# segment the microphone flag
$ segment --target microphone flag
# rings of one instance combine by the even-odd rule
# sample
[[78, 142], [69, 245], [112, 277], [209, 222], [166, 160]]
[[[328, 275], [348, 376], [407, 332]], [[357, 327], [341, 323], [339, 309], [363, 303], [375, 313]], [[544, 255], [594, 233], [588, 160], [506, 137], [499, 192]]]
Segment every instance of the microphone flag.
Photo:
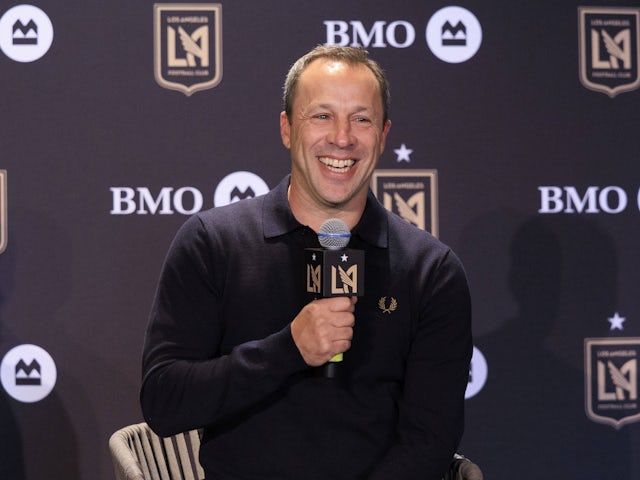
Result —
[[[313, 299], [343, 296], [364, 296], [364, 250], [344, 248], [350, 241], [350, 231], [346, 223], [339, 219], [333, 217], [322, 224], [318, 233], [318, 239], [323, 248], [305, 248], [306, 280], [306, 291]], [[343, 354], [341, 353], [331, 358], [323, 369], [324, 376], [330, 378], [336, 375], [336, 363], [343, 361]]]

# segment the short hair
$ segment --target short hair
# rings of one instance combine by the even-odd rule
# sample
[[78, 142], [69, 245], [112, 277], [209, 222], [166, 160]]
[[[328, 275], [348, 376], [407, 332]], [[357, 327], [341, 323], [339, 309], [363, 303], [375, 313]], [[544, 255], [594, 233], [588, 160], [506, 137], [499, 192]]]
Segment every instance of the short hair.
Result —
[[390, 92], [388, 80], [384, 71], [378, 63], [370, 58], [366, 50], [358, 47], [319, 45], [298, 59], [291, 67], [286, 77], [283, 90], [283, 108], [291, 123], [292, 106], [296, 91], [298, 82], [301, 75], [310, 63], [318, 59], [326, 59], [344, 62], [350, 65], [364, 65], [372, 72], [378, 83], [381, 95], [383, 110], [383, 124], [387, 122], [390, 99]]

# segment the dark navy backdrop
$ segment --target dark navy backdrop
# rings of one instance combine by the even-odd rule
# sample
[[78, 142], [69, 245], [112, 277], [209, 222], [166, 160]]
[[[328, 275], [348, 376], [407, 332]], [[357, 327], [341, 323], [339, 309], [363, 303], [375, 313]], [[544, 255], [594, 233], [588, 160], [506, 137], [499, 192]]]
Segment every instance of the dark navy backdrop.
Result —
[[[358, 28], [372, 36], [368, 51], [386, 68], [392, 85], [391, 132], [379, 166], [381, 170], [437, 170], [438, 236], [455, 249], [466, 265], [473, 295], [475, 344], [486, 361], [486, 370], [474, 362], [472, 380], [483, 384], [467, 401], [467, 430], [460, 450], [483, 466], [487, 479], [588, 478], [640, 479], [637, 346], [640, 335], [639, 267], [640, 211], [640, 91], [635, 87], [614, 96], [585, 87], [580, 76], [580, 7], [594, 5], [569, 2], [462, 1], [453, 3], [471, 12], [481, 27], [478, 51], [462, 63], [442, 61], [427, 45], [424, 32], [430, 19], [447, 4], [439, 1], [219, 1], [222, 79], [216, 86], [187, 94], [163, 87], [154, 74], [154, 2], [40, 1], [33, 4], [46, 13], [53, 27], [53, 44], [37, 61], [19, 62], [0, 52], [0, 170], [6, 170], [6, 212], [1, 225], [9, 240], [0, 256], [0, 358], [7, 358], [14, 347], [34, 344], [45, 350], [55, 362], [57, 377], [50, 394], [30, 403], [15, 398], [16, 385], [0, 389], [0, 477], [33, 480], [44, 478], [112, 479], [107, 440], [113, 430], [142, 420], [138, 404], [141, 342], [160, 266], [172, 236], [199, 198], [203, 208], [213, 207], [213, 195], [226, 176], [237, 171], [253, 172], [272, 188], [289, 169], [288, 153], [280, 143], [278, 124], [283, 77], [293, 60], [315, 45], [342, 38], [328, 33], [341, 24], [350, 43]], [[588, 399], [603, 393], [589, 390], [587, 359], [596, 354], [584, 342], [590, 338], [623, 339], [630, 354], [625, 389], [602, 379], [601, 390], [619, 395], [609, 408], [625, 410], [626, 424], [611, 425], [589, 414]], [[615, 40], [631, 61], [631, 84], [638, 71], [637, 26], [633, 23], [592, 27], [598, 36], [628, 29], [631, 45]], [[640, 12], [637, 1], [602, 1], [598, 7], [626, 7], [627, 19]], [[0, 32], [3, 51], [18, 48], [11, 46], [6, 27]], [[17, 4], [1, 2], [0, 16]], [[412, 150], [404, 158], [393, 150]]]

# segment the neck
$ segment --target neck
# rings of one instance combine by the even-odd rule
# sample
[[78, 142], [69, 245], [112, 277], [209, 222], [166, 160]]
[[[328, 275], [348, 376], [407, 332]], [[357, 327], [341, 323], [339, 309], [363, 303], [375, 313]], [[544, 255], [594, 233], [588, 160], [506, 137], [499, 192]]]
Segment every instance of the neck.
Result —
[[364, 202], [360, 202], [356, 208], [350, 208], [343, 206], [327, 206], [321, 207], [311, 202], [305, 202], [301, 196], [295, 194], [292, 190], [295, 186], [290, 185], [288, 191], [288, 198], [291, 210], [294, 216], [299, 223], [307, 226], [316, 232], [318, 232], [322, 224], [327, 220], [331, 218], [338, 218], [344, 221], [348, 225], [350, 229], [353, 229], [360, 219], [362, 215], [366, 201], [366, 196]]

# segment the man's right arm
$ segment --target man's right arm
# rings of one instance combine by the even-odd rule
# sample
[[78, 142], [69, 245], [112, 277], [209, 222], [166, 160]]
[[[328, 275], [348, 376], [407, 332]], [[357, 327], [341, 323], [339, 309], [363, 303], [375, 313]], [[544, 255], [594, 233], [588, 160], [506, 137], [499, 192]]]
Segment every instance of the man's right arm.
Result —
[[[216, 268], [215, 254], [202, 224], [197, 215], [185, 223], [176, 236], [163, 266], [146, 333], [143, 354], [143, 377], [140, 398], [144, 418], [157, 433], [165, 436], [229, 419], [266, 398], [280, 387], [291, 375], [308, 368], [292, 337], [290, 325], [264, 338], [240, 344], [224, 355], [219, 352], [224, 323], [217, 316], [220, 309], [221, 294], [211, 269]], [[256, 306], [256, 315], [260, 315], [260, 307]]]

